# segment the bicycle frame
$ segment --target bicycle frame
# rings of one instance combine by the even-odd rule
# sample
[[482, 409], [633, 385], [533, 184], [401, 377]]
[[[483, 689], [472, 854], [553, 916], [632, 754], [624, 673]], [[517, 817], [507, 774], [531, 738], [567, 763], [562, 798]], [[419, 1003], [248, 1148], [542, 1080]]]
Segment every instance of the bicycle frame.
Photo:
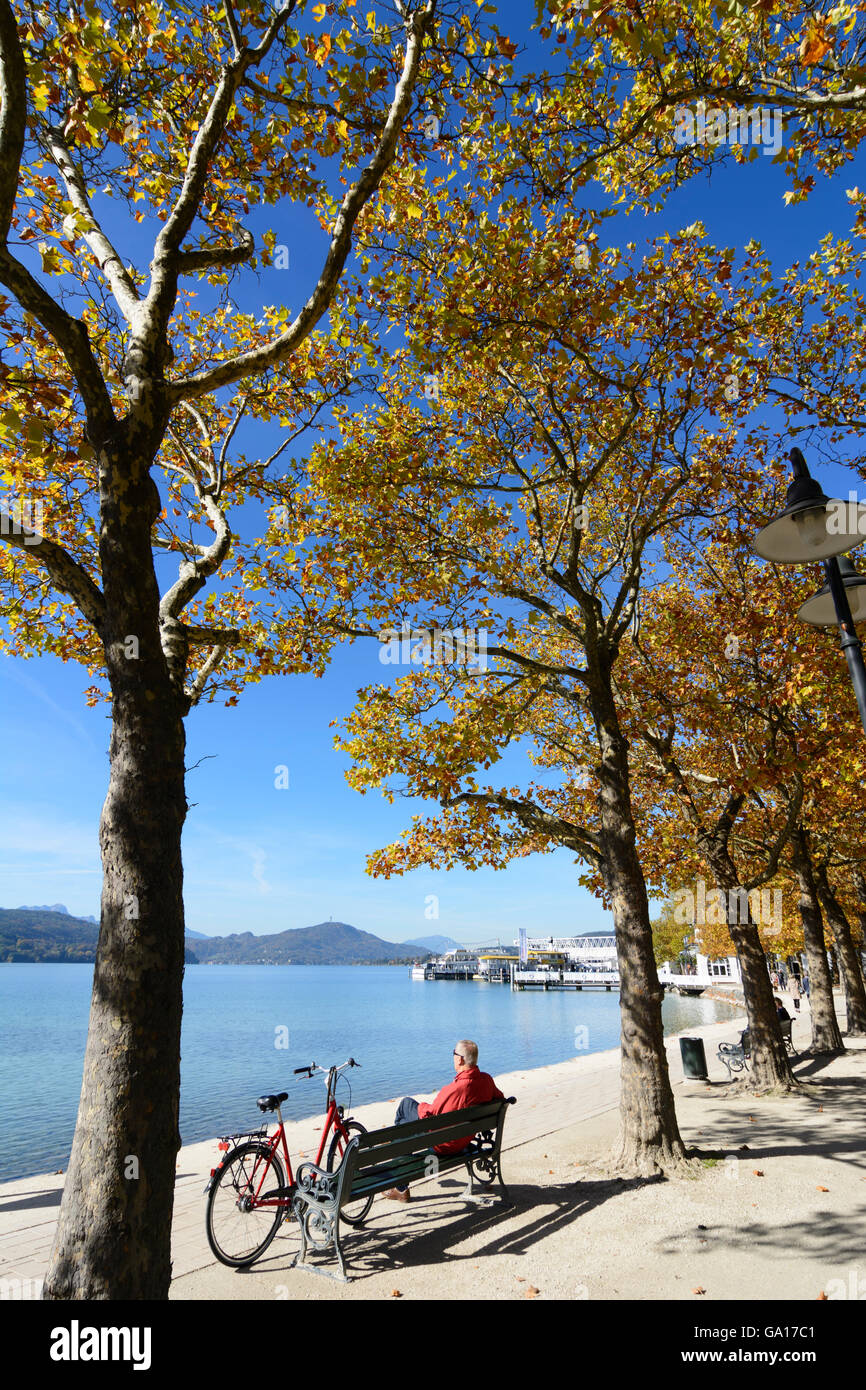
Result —
[[[277, 1104], [278, 1127], [272, 1137], [262, 1136], [262, 1141], [268, 1148], [267, 1158], [256, 1159], [249, 1185], [255, 1184], [257, 1170], [261, 1160], [262, 1174], [257, 1186], [250, 1196], [254, 1207], [259, 1208], [288, 1205], [291, 1199], [288, 1191], [283, 1189], [261, 1198], [260, 1194], [270, 1168], [270, 1160], [281, 1144], [286, 1167], [287, 1189], [291, 1189], [296, 1186], [285, 1134], [285, 1128], [281, 1112], [281, 1106]], [[343, 1126], [343, 1107], [337, 1104], [334, 1093], [338, 1068], [329, 1068], [327, 1097], [328, 1104], [315, 1162], [320, 1167], [326, 1143], [332, 1129], [347, 1138], [348, 1133]]]

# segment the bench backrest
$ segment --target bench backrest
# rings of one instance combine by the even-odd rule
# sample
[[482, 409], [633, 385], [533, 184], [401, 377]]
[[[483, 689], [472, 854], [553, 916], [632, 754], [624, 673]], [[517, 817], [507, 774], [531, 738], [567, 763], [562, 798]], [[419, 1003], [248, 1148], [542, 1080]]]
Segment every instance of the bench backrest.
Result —
[[[783, 1041], [788, 1040], [792, 1041], [792, 1026], [793, 1020], [789, 1019], [785, 1020], [779, 1020], [781, 1033]], [[750, 1055], [750, 1029], [744, 1029], [741, 1034], [741, 1045], [746, 1055]]]
[[388, 1163], [407, 1154], [424, 1153], [436, 1146], [461, 1139], [470, 1140], [477, 1133], [499, 1129], [506, 1107], [515, 1101], [513, 1097], [505, 1100], [498, 1099], [471, 1107], [367, 1133], [353, 1140], [350, 1147], [355, 1149], [355, 1166], [363, 1169]]

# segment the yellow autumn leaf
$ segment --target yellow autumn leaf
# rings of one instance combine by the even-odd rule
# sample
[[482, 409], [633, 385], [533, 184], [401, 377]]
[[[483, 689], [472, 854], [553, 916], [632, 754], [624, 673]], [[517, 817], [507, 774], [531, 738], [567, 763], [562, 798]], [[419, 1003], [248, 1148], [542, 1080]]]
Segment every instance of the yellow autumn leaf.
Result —
[[799, 55], [802, 62], [807, 66], [813, 66], [819, 63], [832, 48], [833, 40], [828, 37], [824, 23], [820, 21], [809, 29], [800, 46]]

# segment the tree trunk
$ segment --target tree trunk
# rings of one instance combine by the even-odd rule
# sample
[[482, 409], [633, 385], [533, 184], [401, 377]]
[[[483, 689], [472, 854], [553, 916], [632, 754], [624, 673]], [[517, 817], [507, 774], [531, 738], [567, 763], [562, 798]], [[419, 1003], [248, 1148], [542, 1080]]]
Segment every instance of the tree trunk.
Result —
[[843, 1050], [843, 1044], [834, 1006], [831, 977], [825, 943], [823, 919], [806, 838], [802, 828], [798, 827], [793, 834], [791, 844], [792, 861], [800, 889], [800, 909], [810, 981], [809, 1002], [812, 1034], [810, 1050], [814, 1053], [831, 1053]]
[[665, 1048], [661, 1009], [663, 995], [654, 958], [646, 885], [635, 847], [635, 831], [631, 805], [626, 744], [611, 700], [604, 710], [604, 718], [596, 721], [601, 751], [601, 817], [605, 883], [614, 919], [620, 980], [621, 1036], [621, 1132], [612, 1160], [618, 1173], [641, 1176], [684, 1171], [687, 1163], [686, 1150], [679, 1132]]
[[866, 1036], [866, 993], [862, 971], [847, 917], [829, 882], [825, 868], [817, 875], [817, 885], [820, 899], [835, 938], [841, 974], [845, 992], [847, 1021], [846, 1032], [848, 1036]]
[[733, 900], [737, 905], [737, 911], [728, 913], [728, 927], [740, 965], [750, 1037], [749, 1071], [743, 1073], [739, 1083], [744, 1088], [759, 1090], [774, 1088], [788, 1090], [795, 1089], [798, 1084], [793, 1074], [782, 1037], [766, 960], [756, 925], [748, 909], [745, 922], [741, 922], [738, 874], [728, 849], [708, 836], [701, 845], [710, 868], [729, 906]]
[[185, 814], [183, 698], [169, 677], [160, 642], [157, 591], [149, 533], [160, 502], [145, 465], [126, 462], [120, 450], [114, 458], [102, 453], [102, 572], [107, 614], [105, 653], [113, 697], [110, 781], [101, 819], [100, 838], [104, 874], [100, 926], [78, 1119], [44, 1294], [49, 1299], [166, 1299], [171, 1275], [170, 1242], [177, 1151], [184, 930], [180, 841]]
[[854, 880], [858, 891], [859, 905], [858, 913], [860, 937], [859, 945], [857, 949], [861, 965], [861, 970], [866, 974], [866, 956], [864, 952], [866, 948], [866, 877], [861, 870], [857, 869], [854, 874]]

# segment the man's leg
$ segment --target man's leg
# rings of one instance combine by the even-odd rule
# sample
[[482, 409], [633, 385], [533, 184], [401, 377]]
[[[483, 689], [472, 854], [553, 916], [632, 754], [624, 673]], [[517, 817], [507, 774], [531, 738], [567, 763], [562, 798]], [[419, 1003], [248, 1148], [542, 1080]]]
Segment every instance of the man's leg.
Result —
[[[417, 1099], [409, 1097], [403, 1097], [398, 1106], [395, 1117], [395, 1125], [414, 1122], [419, 1119]], [[395, 1193], [400, 1194], [408, 1193], [408, 1185], [395, 1185], [386, 1196], [390, 1196]]]
[[399, 1103], [395, 1117], [394, 1124], [409, 1123], [418, 1120], [419, 1116], [418, 1112], [419, 1104], [414, 1098], [408, 1097], [404, 1097]]

